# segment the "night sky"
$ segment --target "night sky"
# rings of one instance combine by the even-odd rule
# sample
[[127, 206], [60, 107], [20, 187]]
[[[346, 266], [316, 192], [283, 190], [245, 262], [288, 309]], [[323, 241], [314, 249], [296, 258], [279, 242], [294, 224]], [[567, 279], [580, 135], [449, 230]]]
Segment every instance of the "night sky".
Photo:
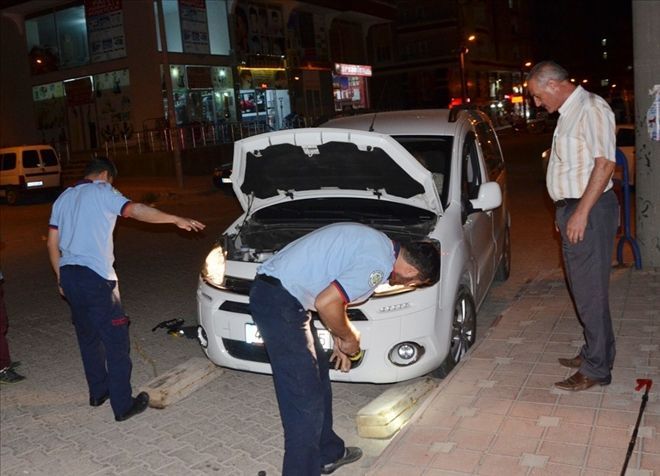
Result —
[[[532, 33], [535, 60], [552, 59], [565, 67], [576, 79], [587, 78], [591, 80], [606, 77], [623, 85], [632, 80], [633, 48], [632, 23], [632, 0], [530, 0], [533, 22]], [[601, 38], [608, 38], [607, 48], [601, 46]], [[604, 60], [602, 56], [603, 48], [608, 52], [608, 59]]]

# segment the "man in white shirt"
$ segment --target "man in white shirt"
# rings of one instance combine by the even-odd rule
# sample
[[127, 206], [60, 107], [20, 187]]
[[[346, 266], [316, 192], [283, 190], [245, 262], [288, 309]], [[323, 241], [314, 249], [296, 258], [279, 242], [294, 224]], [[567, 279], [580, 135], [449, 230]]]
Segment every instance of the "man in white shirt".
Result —
[[609, 307], [609, 283], [612, 253], [617, 227], [619, 209], [611, 178], [615, 167], [615, 125], [614, 114], [604, 99], [571, 83], [566, 70], [554, 62], [544, 61], [534, 66], [528, 75], [528, 89], [537, 107], [543, 107], [550, 113], [558, 111], [560, 115], [553, 137], [553, 144], [546, 177], [548, 191], [556, 206], [555, 224], [561, 235], [565, 274], [584, 333], [585, 342], [578, 356], [558, 359], [561, 365], [579, 370], [565, 380], [554, 384], [558, 388], [571, 391], [585, 390], [597, 384], [608, 385], [611, 381], [611, 370], [615, 356], [615, 342]]

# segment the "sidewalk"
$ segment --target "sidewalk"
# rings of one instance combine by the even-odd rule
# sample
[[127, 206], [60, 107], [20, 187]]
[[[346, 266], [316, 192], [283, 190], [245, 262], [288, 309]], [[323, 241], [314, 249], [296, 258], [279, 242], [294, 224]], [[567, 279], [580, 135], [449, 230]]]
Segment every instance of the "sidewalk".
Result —
[[611, 385], [574, 393], [555, 389], [553, 384], [572, 373], [557, 363], [557, 357], [574, 357], [582, 344], [581, 331], [559, 270], [543, 273], [522, 288], [510, 305], [453, 372], [427, 398], [411, 420], [377, 459], [367, 474], [379, 476], [461, 474], [498, 475], [620, 475], [643, 394], [634, 390], [637, 378], [649, 378], [654, 380], [627, 472], [628, 476], [650, 476], [660, 474], [660, 369], [660, 269], [637, 271], [630, 268], [620, 268], [613, 271], [611, 291], [612, 315], [617, 341], [617, 356]]

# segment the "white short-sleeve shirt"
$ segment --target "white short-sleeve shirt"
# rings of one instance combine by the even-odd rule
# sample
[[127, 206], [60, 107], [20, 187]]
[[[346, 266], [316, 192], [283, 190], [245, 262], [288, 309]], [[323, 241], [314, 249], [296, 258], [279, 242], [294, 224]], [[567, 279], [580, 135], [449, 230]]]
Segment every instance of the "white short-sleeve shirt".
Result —
[[[560, 116], [553, 137], [553, 142], [546, 177], [548, 193], [554, 201], [571, 198], [581, 198], [586, 188], [597, 157], [602, 157], [616, 163], [615, 124], [614, 115], [610, 107], [604, 99], [578, 86], [559, 109]], [[611, 179], [604, 190], [609, 190], [613, 185]]]
[[109, 280], [117, 280], [117, 275], [113, 267], [114, 259], [113, 232], [117, 217], [121, 215], [130, 201], [107, 182], [84, 180], [64, 191], [54, 204], [48, 226], [59, 231], [59, 248], [61, 252], [60, 267], [67, 265], [79, 265], [88, 267], [102, 277]]

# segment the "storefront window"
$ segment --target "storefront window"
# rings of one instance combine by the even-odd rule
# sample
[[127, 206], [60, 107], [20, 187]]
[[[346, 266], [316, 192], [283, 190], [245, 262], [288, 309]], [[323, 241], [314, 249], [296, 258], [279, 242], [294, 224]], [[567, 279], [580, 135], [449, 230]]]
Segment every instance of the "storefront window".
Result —
[[97, 115], [96, 126], [101, 144], [105, 142], [117, 141], [132, 138], [133, 128], [131, 117], [131, 97], [129, 71], [125, 69], [94, 75], [95, 97]]
[[60, 67], [65, 68], [83, 65], [88, 63], [89, 59], [87, 43], [87, 36], [84, 6], [78, 6], [56, 12], [55, 17], [55, 21], [57, 26], [60, 54]]
[[335, 111], [351, 111], [351, 110], [368, 108], [367, 87], [367, 77], [371, 76], [371, 67], [367, 65], [353, 65], [336, 63], [333, 78], [333, 85], [334, 105]]
[[55, 23], [55, 14], [49, 14], [37, 18], [26, 20], [25, 25], [28, 50], [30, 58], [32, 72], [35, 74], [58, 70], [60, 59]]
[[25, 25], [28, 50], [32, 73], [37, 74], [89, 64], [91, 48], [91, 62], [99, 62], [126, 56], [123, 26], [123, 16], [120, 2], [86, 2], [87, 9], [82, 5], [64, 8], [51, 13], [26, 20]]
[[[170, 65], [170, 71], [173, 87], [173, 96], [176, 124], [180, 126], [206, 124], [217, 124], [227, 121], [236, 120], [231, 69], [227, 67], [217, 67], [186, 65]], [[167, 102], [164, 98], [164, 109], [167, 110]]]
[[66, 140], [65, 123], [66, 98], [65, 97], [64, 86], [62, 82], [55, 82], [32, 87], [33, 98], [33, 102], [38, 129], [42, 143], [50, 143], [54, 144]]
[[239, 72], [240, 93], [239, 100], [239, 107], [243, 121], [265, 122], [270, 128], [277, 129], [285, 127], [287, 118], [291, 113], [291, 105], [285, 68], [241, 68]]

